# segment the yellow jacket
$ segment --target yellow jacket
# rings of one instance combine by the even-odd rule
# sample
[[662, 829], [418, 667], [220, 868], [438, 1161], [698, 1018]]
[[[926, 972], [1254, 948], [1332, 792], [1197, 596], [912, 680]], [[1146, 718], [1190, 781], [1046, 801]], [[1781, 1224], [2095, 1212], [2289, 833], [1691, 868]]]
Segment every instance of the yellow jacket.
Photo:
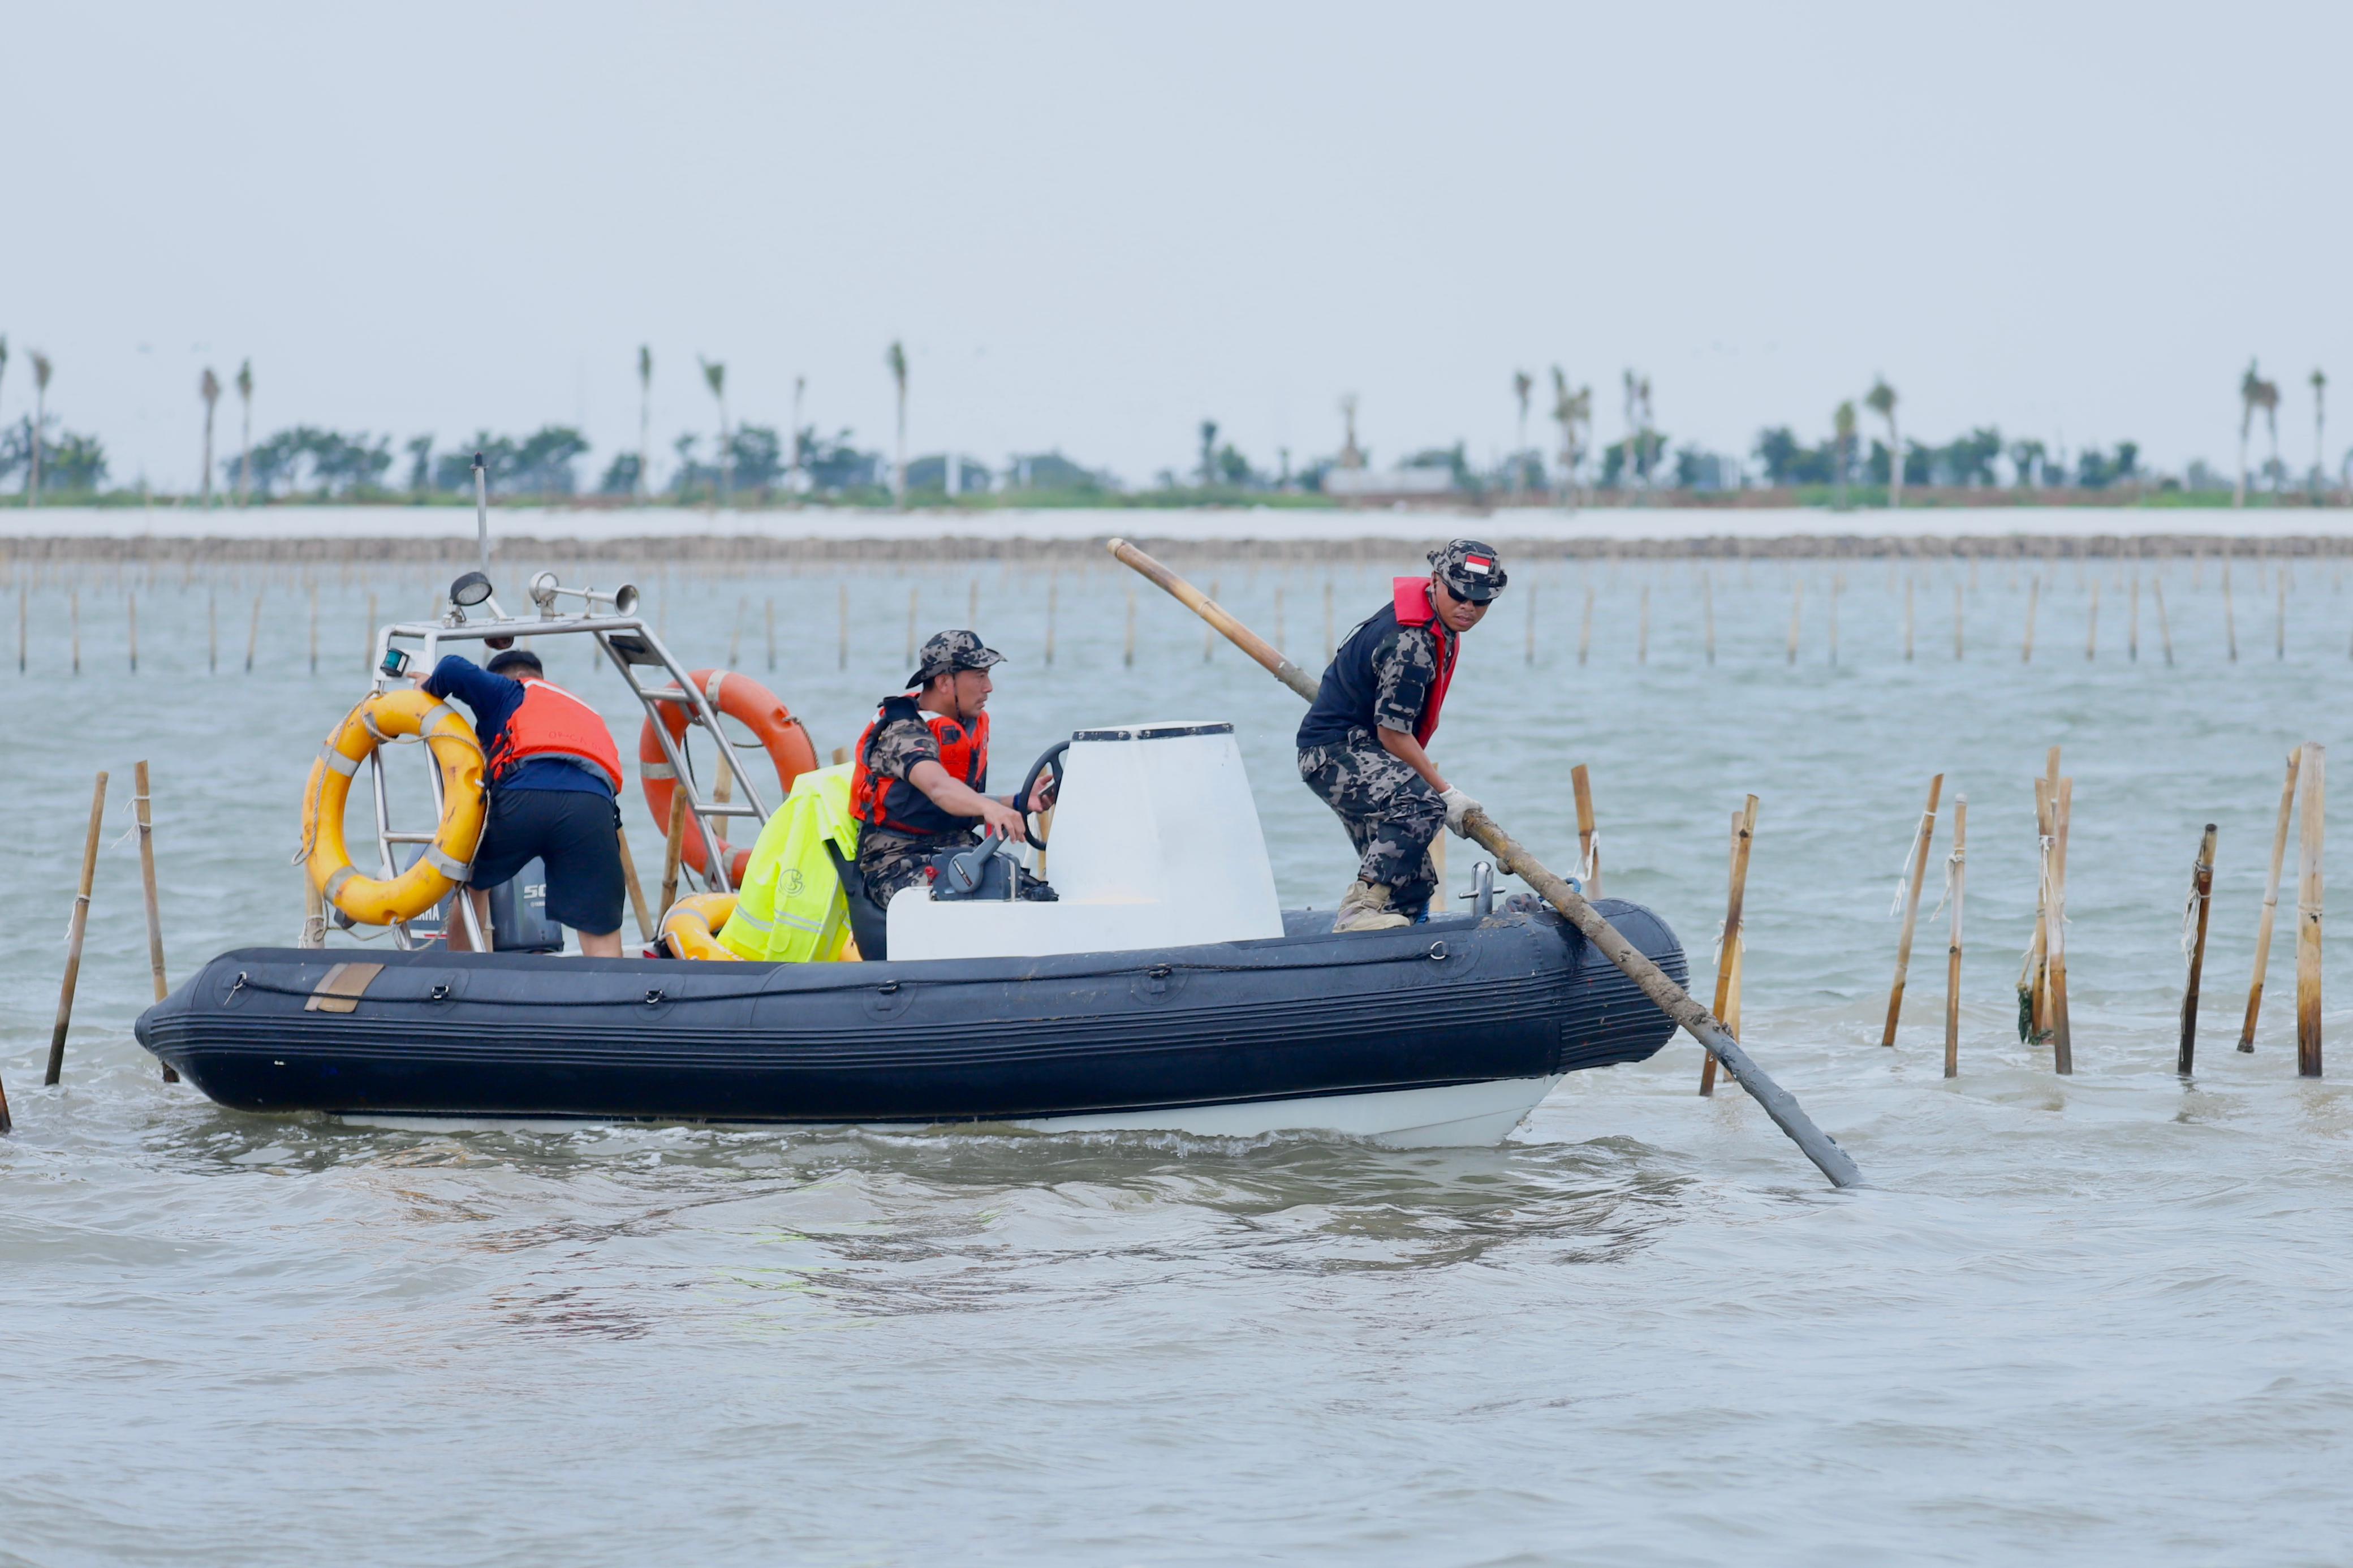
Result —
[[826, 845], [829, 842], [853, 861], [857, 853], [858, 824], [849, 812], [851, 766], [843, 764], [801, 773], [782, 806], [765, 823], [747, 863], [733, 912], [718, 935], [721, 943], [745, 960], [786, 962], [828, 961], [840, 958], [849, 939], [846, 902]]

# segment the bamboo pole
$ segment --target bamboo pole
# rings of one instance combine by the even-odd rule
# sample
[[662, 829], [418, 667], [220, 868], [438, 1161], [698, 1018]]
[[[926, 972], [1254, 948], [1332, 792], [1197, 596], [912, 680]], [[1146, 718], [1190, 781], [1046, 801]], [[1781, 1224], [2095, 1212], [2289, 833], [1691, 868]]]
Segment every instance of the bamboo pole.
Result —
[[309, 629], [309, 672], [315, 676], [318, 670], [319, 592], [315, 580], [310, 584]]
[[[849, 640], [849, 607], [847, 580], [838, 584], [838, 669], [846, 669]], [[666, 919], [667, 907], [663, 912]]]
[[764, 603], [766, 669], [773, 672], [776, 667], [776, 608], [774, 596], [767, 596]]
[[[1762, 1071], [1725, 1027], [1609, 924], [1586, 898], [1548, 869], [1481, 809], [1473, 808], [1463, 816], [1466, 834], [1493, 854], [1498, 873], [1520, 876], [1678, 1025], [1691, 1032], [1836, 1187], [1862, 1184], [1862, 1175], [1850, 1156], [1813, 1123], [1795, 1100]], [[1313, 700], [1317, 688], [1311, 678], [1180, 577], [1125, 541], [1113, 538], [1108, 545], [1114, 555], [1183, 602], [1303, 699]]]
[[20, 676], [26, 673], [28, 665], [28, 636], [29, 584], [20, 583], [17, 625], [18, 633], [17, 641], [18, 664]]
[[968, 579], [967, 609], [967, 628], [976, 630], [978, 623], [978, 584], [976, 575]]
[[127, 595], [127, 632], [129, 668], [131, 673], [136, 674], [138, 668], [138, 619], [136, 593]]
[[[1745, 883], [1750, 858], [1758, 804], [1757, 795], [1747, 795], [1742, 808], [1732, 812], [1727, 905], [1721, 940], [1713, 1013], [1736, 1039], [1738, 1033], [1739, 981], [1745, 940], [1744, 922]], [[1713, 1097], [1717, 1066], [1715, 1056], [1704, 1056], [1699, 1089], [1702, 1097]]]
[[2128, 662], [2137, 662], [2139, 617], [2140, 590], [2139, 574], [2136, 571], [2131, 580], [2128, 617], [2127, 646]]
[[[1962, 584], [1957, 580], [1954, 585], [1954, 606], [1953, 627], [1954, 657], [1957, 663], [1964, 659], [1964, 600]], [[1976, 570], [1974, 555], [1972, 559], [1972, 571]]]
[[1704, 570], [1702, 575], [1704, 622], [1704, 646], [1705, 660], [1710, 666], [1715, 662], [1716, 653], [1715, 625], [1713, 605], [1713, 570]]
[[[160, 1003], [169, 995], [160, 917], [160, 906], [153, 850], [148, 762], [137, 761], [134, 770], [135, 789], [133, 803], [141, 864], [153, 1000]], [[179, 1082], [179, 1075], [167, 1064], [162, 1068], [164, 1082]]]
[[65, 1050], [81, 959], [105, 806], [108, 774], [102, 771], [97, 773], [81, 866], [79, 889], [69, 921], [67, 961], [44, 1078], [44, 1086], [54, 1086], [60, 1081]]
[[2158, 622], [2163, 654], [2166, 663], [2170, 667], [2175, 661], [2169, 629], [2169, 621], [2163, 589], [2163, 580], [2160, 576], [2152, 581], [2152, 594]]
[[2239, 1052], [2252, 1053], [2266, 976], [2285, 851], [2292, 823], [2294, 803], [2301, 751], [2288, 753], [2284, 785], [2276, 819], [2274, 837], [2259, 917], [2253, 969], [2246, 1011], [2237, 1046]]
[[1131, 584], [1127, 591], [1123, 654], [1124, 667], [1132, 668], [1134, 660], [1137, 604], [1135, 590]]
[[2225, 615], [2226, 644], [2229, 662], [2237, 662], [2238, 655], [2235, 635], [2235, 619], [2234, 598], [2232, 587], [2232, 563], [2230, 555], [2226, 552], [2223, 557], [2221, 566], [2221, 591]]
[[1793, 667], [1798, 658], [1804, 586], [1803, 578], [1799, 577], [1794, 583], [1792, 610], [1788, 629], [1786, 662]]
[[2031, 663], [2033, 652], [2036, 616], [2039, 600], [2040, 575], [2036, 574], [2030, 581], [2024, 635], [2021, 651], [2021, 663]]
[[1641, 587], [1639, 595], [1638, 632], [1638, 665], [1646, 665], [1650, 597], [1650, 585], [1646, 581]]
[[[1211, 621], [1205, 628], [1202, 654], [1203, 664], [1210, 662], [1219, 628], [1218, 622]], [[1208, 597], [1212, 605], [1216, 602], [1220, 587], [1219, 580], [1213, 578]]]
[[1588, 766], [1580, 763], [1572, 768], [1572, 783], [1579, 839], [1580, 878], [1589, 900], [1602, 898], [1601, 886], [1602, 867], [1598, 843], [1598, 833]]
[[1588, 582], [1586, 589], [1579, 637], [1577, 661], [1581, 668], [1587, 664], [1589, 651], [1594, 617], [1595, 599], [1595, 587]]
[[911, 668], [914, 662], [918, 645], [919, 590], [918, 585], [911, 585], [909, 595], [904, 633], [905, 647], [904, 658]]
[[2325, 746], [2306, 742], [2300, 771], [2301, 788], [2297, 960], [2297, 1046], [2299, 1076], [2316, 1078], [2323, 1075], [2322, 994], [2323, 846], [2325, 824]]
[[629, 847], [625, 827], [617, 826], [617, 840], [628, 898], [643, 941], [649, 943], [654, 940], [658, 928], [649, 910], [639, 873]]
[[2085, 658], [2087, 662], [2095, 661], [2100, 603], [2100, 582], [2094, 577], [2090, 585], [2090, 602], [2088, 617]]
[[1827, 624], [1827, 660], [1830, 665], [1836, 666], [1839, 658], [1839, 607], [1843, 587], [1843, 574], [1834, 571], [1831, 579]]
[[1957, 794], [1954, 810], [1952, 847], [1948, 857], [1951, 899], [1947, 973], [1944, 1076], [1949, 1079], [1957, 1076], [1959, 1026], [1959, 996], [1963, 951], [1963, 910], [1966, 873], [1967, 795]]
[[2285, 569], [2282, 567], [2276, 574], [2275, 645], [2275, 659], [2284, 661], [2284, 625], [2287, 594], [2287, 578]]
[[1908, 885], [1905, 890], [1895, 968], [1883, 1034], [1882, 1047], [1894, 1047], [1922, 891], [1944, 777], [1940, 773], [1932, 778], [1926, 806], [1920, 818], [1908, 863]]
[[77, 587], [69, 592], [69, 637], [71, 673], [78, 676], [80, 670], [79, 646], [79, 592]]
[[378, 595], [373, 591], [368, 595], [366, 617], [363, 626], [364, 639], [363, 666], [373, 664], [374, 659], [378, 611]]
[[2052, 858], [2052, 885], [2046, 934], [2048, 1007], [2052, 1041], [2054, 1071], [2063, 1075], [2073, 1074], [2072, 1044], [2066, 983], [2065, 934], [2065, 893], [2068, 849], [2072, 821], [2072, 776], [2060, 779], [2053, 806], [2055, 838]]
[[673, 793], [667, 830], [659, 910], [657, 915], [657, 929], [676, 901], [686, 819], [688, 816], [686, 781], [682, 777], [677, 781]]
[[2202, 973], [2208, 934], [2212, 877], [2217, 838], [2216, 824], [2205, 825], [2193, 870], [2191, 900], [2194, 930], [2184, 998], [2181, 1006], [2177, 1059], [2177, 1074], [2186, 1078], [2193, 1073], [2196, 1035]]

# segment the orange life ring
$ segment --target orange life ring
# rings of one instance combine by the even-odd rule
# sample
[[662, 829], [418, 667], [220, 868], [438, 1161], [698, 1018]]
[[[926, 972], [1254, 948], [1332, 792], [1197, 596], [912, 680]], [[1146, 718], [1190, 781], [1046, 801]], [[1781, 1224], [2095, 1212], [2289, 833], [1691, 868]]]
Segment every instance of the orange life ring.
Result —
[[[756, 681], [736, 672], [705, 669], [690, 672], [690, 678], [716, 711], [744, 724], [761, 742], [777, 773], [780, 788], [776, 803], [779, 805], [798, 776], [819, 766], [816, 752], [806, 730], [776, 696]], [[642, 723], [638, 745], [639, 772], [645, 796], [656, 823], [666, 829], [676, 785], [671, 769], [651, 717]], [[663, 701], [659, 709], [672, 744], [682, 746], [690, 720], [684, 703]], [[681, 839], [682, 858], [697, 874], [705, 874], [707, 857], [702, 836], [690, 821]], [[730, 884], [739, 886], [752, 851], [733, 847], [721, 834], [720, 846], [726, 859]], [[736, 761], [731, 746], [729, 763]]]

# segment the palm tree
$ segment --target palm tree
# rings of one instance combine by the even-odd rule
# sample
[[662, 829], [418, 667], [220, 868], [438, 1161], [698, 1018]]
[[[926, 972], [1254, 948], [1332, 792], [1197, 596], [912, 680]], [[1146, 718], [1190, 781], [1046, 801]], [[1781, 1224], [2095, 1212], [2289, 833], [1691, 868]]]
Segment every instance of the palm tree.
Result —
[[205, 414], [200, 496], [200, 508], [208, 511], [212, 494], [213, 447], [216, 406], [223, 387], [212, 368], [206, 367], [200, 377], [199, 393], [205, 406]]
[[2325, 489], [2325, 392], [2327, 377], [2316, 367], [2312, 371], [2309, 380], [2315, 397], [2315, 418], [2316, 438], [2313, 486], [2316, 498]]
[[1215, 443], [1219, 426], [1215, 421], [1205, 419], [1199, 423], [1199, 468], [1201, 487], [1206, 490], [1214, 488], [1216, 482]]
[[649, 485], [649, 446], [650, 385], [652, 361], [649, 346], [641, 344], [638, 358], [638, 372], [641, 391], [639, 462], [635, 486], [636, 498], [642, 502], [648, 496]]
[[1890, 477], [1890, 509], [1899, 509], [1904, 478], [1904, 458], [1895, 412], [1897, 395], [1883, 377], [1877, 377], [1864, 405], [1885, 420], [1889, 431]]
[[254, 384], [249, 358], [242, 363], [234, 383], [241, 399], [241, 446], [237, 484], [237, 498], [240, 508], [248, 500], [251, 447], [251, 405]]
[[2269, 466], [2274, 492], [2280, 488], [2282, 473], [2278, 452], [2277, 411], [2280, 400], [2278, 384], [2263, 381], [2259, 384], [2257, 401], [2266, 416], [2271, 458]]
[[887, 352], [885, 363], [893, 379], [896, 401], [896, 439], [893, 480], [894, 500], [902, 510], [906, 501], [906, 406], [908, 374], [907, 360], [901, 341], [893, 340]]
[[1848, 507], [1848, 484], [1857, 428], [1857, 416], [1854, 403], [1850, 399], [1838, 405], [1834, 412], [1836, 508], [1842, 510]]
[[723, 363], [715, 362], [698, 356], [705, 379], [717, 404], [719, 417], [719, 448], [716, 458], [717, 475], [714, 489], [714, 504], [723, 504], [732, 466], [724, 393], [725, 368]]
[[1361, 469], [1366, 466], [1366, 456], [1357, 444], [1356, 424], [1358, 403], [1357, 395], [1351, 393], [1340, 397], [1338, 407], [1344, 416], [1345, 437], [1344, 447], [1337, 459], [1337, 468], [1346, 470]]
[[2265, 384], [2259, 376], [2256, 360], [2251, 359], [2249, 366], [2242, 375], [2240, 389], [2242, 405], [2242, 424], [2239, 437], [2239, 457], [2238, 474], [2232, 502], [2234, 508], [2243, 507], [2248, 487], [2248, 443], [2254, 412], [2260, 402], [2262, 389]]
[[1532, 376], [1525, 371], [1515, 371], [1512, 381], [1517, 405], [1517, 434], [1513, 460], [1513, 475], [1512, 490], [1515, 495], [1524, 489], [1525, 477], [1526, 426], [1534, 381]]
[[37, 509], [41, 483], [41, 459], [46, 429], [45, 395], [52, 374], [51, 362], [42, 352], [33, 351], [31, 360], [36, 387], [36, 411], [32, 427], [30, 446], [30, 467], [26, 505]]
[[1561, 429], [1562, 498], [1572, 504], [1577, 494], [1577, 478], [1585, 454], [1585, 445], [1579, 438], [1579, 426], [1589, 428], [1592, 414], [1592, 390], [1589, 385], [1571, 393], [1563, 370], [1557, 365], [1551, 368], [1555, 396], [1553, 416]]
[[803, 443], [803, 402], [806, 386], [806, 375], [797, 375], [795, 379], [792, 409], [790, 471], [793, 477], [793, 489], [797, 495], [804, 488], [806, 454]]

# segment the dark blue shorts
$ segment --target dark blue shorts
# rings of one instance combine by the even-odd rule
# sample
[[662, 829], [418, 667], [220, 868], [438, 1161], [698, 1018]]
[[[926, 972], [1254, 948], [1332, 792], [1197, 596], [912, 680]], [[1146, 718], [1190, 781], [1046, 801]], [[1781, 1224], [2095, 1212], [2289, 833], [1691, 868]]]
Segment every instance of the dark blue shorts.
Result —
[[617, 801], [608, 795], [576, 790], [492, 788], [488, 823], [474, 858], [470, 885], [485, 889], [510, 880], [535, 858], [545, 861], [547, 917], [555, 922], [596, 936], [620, 930], [626, 893], [618, 844], [619, 813]]

